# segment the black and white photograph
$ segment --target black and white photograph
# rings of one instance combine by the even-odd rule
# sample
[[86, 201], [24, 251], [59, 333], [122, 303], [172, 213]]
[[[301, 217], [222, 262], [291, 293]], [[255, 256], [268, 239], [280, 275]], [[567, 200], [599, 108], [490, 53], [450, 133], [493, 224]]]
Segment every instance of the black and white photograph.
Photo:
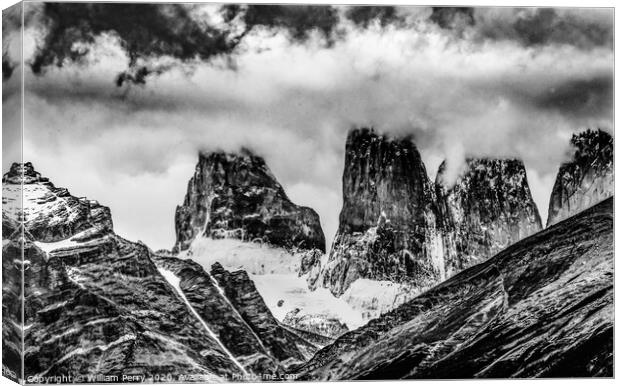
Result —
[[95, 2], [25, 2], [3, 5], [2, 30], [2, 376], [20, 384], [296, 382], [572, 378], [614, 378], [614, 7], [585, 6], [490, 6], [314, 4]]

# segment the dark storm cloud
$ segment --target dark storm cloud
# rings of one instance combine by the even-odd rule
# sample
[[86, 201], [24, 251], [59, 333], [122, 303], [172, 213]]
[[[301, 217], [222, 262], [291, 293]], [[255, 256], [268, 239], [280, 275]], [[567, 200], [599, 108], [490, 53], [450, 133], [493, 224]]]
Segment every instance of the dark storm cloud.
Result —
[[[613, 36], [613, 16], [611, 12], [590, 9], [434, 7], [423, 15], [410, 16], [424, 8], [384, 6], [357, 6], [337, 7], [318, 5], [211, 5], [222, 20], [218, 22], [193, 13], [197, 6], [177, 4], [129, 4], [43, 3], [36, 22], [43, 26], [42, 38], [30, 63], [33, 73], [40, 74], [49, 66], [62, 66], [69, 62], [82, 62], [100, 35], [109, 34], [117, 37], [128, 58], [127, 68], [116, 75], [115, 82], [119, 87], [126, 83], [145, 85], [148, 78], [166, 72], [179, 63], [209, 62], [215, 57], [224, 57], [230, 70], [236, 68], [236, 59], [241, 53], [241, 45], [253, 31], [267, 31], [273, 35], [284, 33], [294, 44], [304, 44], [312, 37], [318, 36], [324, 46], [329, 48], [347, 39], [351, 32], [345, 25], [348, 20], [360, 29], [368, 29], [377, 24], [382, 28], [395, 28], [414, 31], [421, 24], [435, 24], [442, 33], [473, 45], [488, 41], [503, 41], [514, 42], [525, 47], [543, 47], [548, 45], [567, 44], [583, 49], [595, 47], [611, 47]], [[3, 75], [6, 80], [12, 74], [12, 61], [3, 53]], [[163, 57], [175, 59], [174, 63], [162, 64], [157, 60]], [[243, 45], [243, 51], [258, 48]]]
[[358, 26], [366, 28], [373, 22], [378, 21], [381, 26], [385, 26], [390, 24], [394, 24], [403, 22], [403, 18], [398, 12], [397, 8], [393, 6], [351, 6], [345, 12], [345, 17]]
[[169, 69], [163, 66], [139, 64], [140, 60], [147, 61], [165, 56], [188, 62], [194, 60], [208, 61], [215, 56], [231, 54], [247, 34], [257, 27], [288, 31], [291, 39], [298, 42], [304, 42], [316, 30], [331, 44], [333, 31], [339, 20], [337, 9], [329, 6], [246, 5], [224, 5], [220, 11], [226, 23], [219, 28], [209, 24], [206, 20], [198, 20], [191, 15], [192, 7], [178, 4], [88, 4], [44, 3], [40, 20], [46, 26], [45, 37], [31, 63], [31, 69], [36, 74], [43, 72], [46, 67], [53, 66], [61, 67], [67, 62], [80, 62], [89, 52], [89, 46], [95, 43], [96, 38], [105, 33], [115, 34], [129, 57], [128, 68], [116, 77], [116, 84], [120, 86], [127, 82], [143, 85], [149, 75], [161, 73]]
[[185, 62], [194, 59], [208, 60], [214, 56], [231, 52], [238, 45], [238, 40], [230, 36], [228, 32], [219, 30], [204, 23], [199, 23], [190, 16], [188, 8], [178, 4], [161, 5], [151, 4], [127, 4], [45, 3], [42, 10], [43, 20], [47, 28], [43, 43], [30, 64], [35, 75], [41, 73], [45, 67], [53, 65], [61, 67], [66, 61], [77, 62], [90, 52], [88, 46], [94, 43], [97, 36], [107, 32], [117, 35], [129, 59], [129, 72], [118, 75], [117, 84], [121, 85], [125, 81], [143, 83], [146, 76], [154, 70], [144, 67], [135, 68], [139, 60], [167, 55]]
[[476, 36], [483, 39], [516, 41], [525, 46], [542, 46], [552, 44], [567, 44], [581, 48], [602, 47], [612, 47], [613, 39], [613, 13], [595, 9], [561, 9], [543, 8], [509, 9], [479, 8], [474, 14]]
[[564, 9], [544, 8], [496, 8], [482, 7], [477, 8], [463, 7], [433, 7], [432, 12], [428, 19], [443, 29], [451, 32], [459, 37], [463, 37], [463, 32], [469, 32], [469, 36], [475, 41], [491, 40], [496, 41], [514, 41], [526, 47], [556, 44], [567, 44], [582, 48], [587, 48], [603, 46], [611, 47], [613, 40], [613, 14], [602, 9], [568, 8]]
[[466, 7], [433, 7], [431, 15], [429, 16], [429, 20], [435, 23], [442, 28], [447, 29], [461, 29], [465, 26], [469, 26], [474, 24], [474, 8]]
[[222, 10], [225, 20], [229, 22], [239, 16], [245, 25], [245, 29], [246, 33], [259, 26], [270, 28], [274, 28], [283, 29], [289, 32], [291, 38], [296, 41], [302, 42], [308, 39], [311, 32], [317, 31], [330, 42], [332, 38], [332, 33], [339, 21], [338, 12], [334, 7], [328, 6], [278, 5], [249, 5], [245, 6], [233, 5], [225, 5]]
[[611, 111], [613, 97], [613, 77], [609, 76], [604, 76], [588, 79], [579, 79], [568, 81], [556, 87], [552, 88], [547, 92], [537, 96], [533, 100], [535, 104], [541, 108], [557, 110], [563, 114], [579, 116], [580, 115], [589, 115], [594, 116]]

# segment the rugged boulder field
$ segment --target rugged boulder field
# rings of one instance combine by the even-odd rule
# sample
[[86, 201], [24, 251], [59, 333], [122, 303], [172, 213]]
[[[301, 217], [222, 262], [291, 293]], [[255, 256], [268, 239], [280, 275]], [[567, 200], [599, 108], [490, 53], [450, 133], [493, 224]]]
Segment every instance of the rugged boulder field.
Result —
[[445, 379], [466, 378], [613, 376], [613, 202], [611, 198], [579, 214], [515, 244], [483, 263], [470, 268], [362, 327], [346, 334], [318, 352], [314, 358], [297, 370], [303, 380], [441, 378]]

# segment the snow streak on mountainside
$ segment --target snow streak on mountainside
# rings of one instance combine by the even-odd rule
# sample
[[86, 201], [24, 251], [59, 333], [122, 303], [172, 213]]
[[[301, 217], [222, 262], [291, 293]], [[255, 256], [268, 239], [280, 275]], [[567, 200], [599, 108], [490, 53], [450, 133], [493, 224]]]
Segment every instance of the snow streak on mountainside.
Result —
[[318, 352], [315, 357], [297, 370], [303, 380], [340, 380], [423, 379], [565, 377], [613, 377], [613, 286], [614, 264], [613, 237], [613, 197], [603, 202], [515, 244], [486, 261], [462, 272], [359, 329], [349, 332]]
[[[25, 376], [41, 376], [82, 375], [92, 382], [101, 374], [114, 377], [130, 374], [142, 375], [145, 381], [172, 381], [154, 378], [161, 374], [193, 374], [203, 381], [242, 379], [246, 374], [279, 374], [289, 366], [302, 363], [329, 340], [317, 336], [317, 344], [279, 324], [270, 313], [248, 277], [235, 273], [236, 296], [245, 300], [240, 303], [228, 298], [225, 283], [220, 283], [199, 265], [190, 261], [156, 256], [143, 244], [128, 241], [113, 233], [109, 209], [89, 200], [75, 198], [65, 189], [57, 188], [28, 164], [14, 164], [3, 178], [3, 202], [18, 200], [16, 188], [21, 185], [24, 192], [24, 210], [3, 211], [3, 266], [16, 264], [7, 260], [23, 247], [25, 270]], [[8, 328], [20, 321], [3, 319], [4, 327]], [[24, 223], [24, 237], [16, 230], [21, 219]], [[165, 277], [160, 272], [174, 274]]]
[[222, 343], [216, 334], [215, 334], [188, 300], [180, 286], [180, 278], [176, 276], [173, 272], [163, 268], [158, 268], [159, 271], [166, 280], [170, 283], [189, 309], [200, 322], [210, 336], [217, 342], [219, 346], [233, 363], [237, 366], [242, 373], [247, 376], [248, 374], [245, 369]]
[[549, 205], [549, 216], [547, 222], [547, 226], [554, 224], [609, 197], [614, 194], [613, 145], [613, 138], [609, 133], [599, 130], [589, 130], [573, 135], [570, 143], [574, 153], [569, 161], [560, 166], [553, 189]]
[[242, 271], [229, 272], [216, 262], [209, 272], [199, 264], [192, 261], [164, 255], [155, 255], [154, 260], [159, 269], [168, 274], [167, 278], [172, 281], [178, 293], [207, 331], [218, 338], [220, 344], [237, 363], [241, 367], [257, 374], [267, 374], [283, 370], [290, 365], [302, 363], [318, 349], [318, 345], [303, 338], [279, 323], [270, 312], [246, 272]]

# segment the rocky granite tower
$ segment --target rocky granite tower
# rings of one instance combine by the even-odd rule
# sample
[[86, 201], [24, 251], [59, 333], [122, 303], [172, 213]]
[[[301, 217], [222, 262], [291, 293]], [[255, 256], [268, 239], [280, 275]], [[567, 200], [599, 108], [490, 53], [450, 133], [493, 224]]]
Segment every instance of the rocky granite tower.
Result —
[[468, 159], [462, 172], [454, 183], [450, 184], [446, 179], [446, 162], [441, 163], [437, 176], [436, 185], [442, 230], [447, 277], [464, 269], [481, 262], [508, 246], [542, 229], [541, 220], [529, 188], [524, 164], [518, 159]]
[[412, 280], [421, 285], [433, 282], [442, 276], [443, 262], [437, 259], [442, 255], [435, 247], [440, 247], [437, 237], [433, 184], [429, 180], [419, 152], [410, 138], [397, 139], [378, 134], [371, 129], [357, 129], [350, 132], [347, 139], [343, 180], [343, 205], [340, 215], [340, 223], [329, 258], [321, 273], [320, 284], [328, 288], [337, 296], [343, 294], [354, 280], [361, 278], [397, 281]]
[[436, 183], [430, 181], [419, 153], [410, 138], [390, 138], [368, 129], [352, 130], [347, 138], [343, 184], [343, 208], [340, 215], [340, 224], [329, 258], [310, 287], [321, 285], [328, 288], [337, 296], [341, 295], [357, 280], [361, 278], [379, 281], [404, 282], [420, 289], [436, 283], [470, 266], [485, 260], [502, 249], [542, 229], [540, 217], [529, 188], [524, 165], [520, 160], [469, 159], [455, 182], [447, 182], [445, 161], [439, 168]]
[[177, 238], [175, 251], [187, 250], [196, 237], [225, 238], [234, 238], [249, 241], [258, 240], [277, 246], [287, 248], [325, 251], [325, 238], [321, 228], [318, 214], [312, 209], [296, 205], [290, 201], [283, 189], [271, 172], [262, 158], [253, 154], [245, 148], [238, 154], [226, 153], [222, 152], [200, 153], [194, 175], [189, 181], [184, 203], [176, 209], [175, 221]]
[[613, 138], [609, 133], [599, 130], [590, 130], [574, 135], [571, 140], [571, 146], [574, 152], [570, 161], [563, 163], [560, 167], [550, 198], [547, 226], [552, 225], [585, 209], [613, 195], [614, 191], [613, 150]]

